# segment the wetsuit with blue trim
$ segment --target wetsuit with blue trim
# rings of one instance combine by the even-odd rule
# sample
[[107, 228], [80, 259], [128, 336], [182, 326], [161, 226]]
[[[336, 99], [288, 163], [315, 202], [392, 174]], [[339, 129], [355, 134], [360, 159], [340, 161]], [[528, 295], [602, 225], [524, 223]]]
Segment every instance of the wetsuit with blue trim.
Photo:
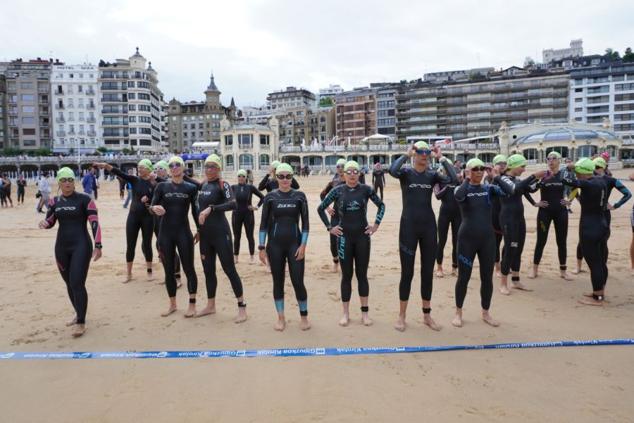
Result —
[[198, 195], [198, 207], [199, 213], [210, 207], [211, 211], [200, 230], [200, 252], [205, 276], [208, 299], [215, 298], [217, 286], [216, 267], [216, 256], [218, 256], [223, 270], [230, 282], [235, 296], [239, 299], [243, 294], [243, 286], [234, 263], [232, 251], [231, 229], [224, 213], [236, 209], [236, 201], [229, 183], [218, 179], [211, 182], [207, 181], [200, 185]]
[[85, 324], [85, 319], [88, 301], [88, 297], [85, 285], [93, 250], [93, 246], [87, 228], [87, 222], [91, 227], [95, 248], [101, 248], [101, 231], [99, 223], [97, 209], [94, 201], [86, 194], [75, 192], [67, 197], [62, 195], [52, 198], [49, 202], [46, 217], [47, 229], [51, 228], [59, 221], [59, 226], [55, 246], [55, 256], [59, 272], [66, 284], [68, 295], [76, 313], [76, 324]]
[[[298, 303], [301, 316], [307, 316], [307, 293], [304, 283], [304, 277], [305, 259], [297, 260], [295, 255], [299, 247], [307, 244], [309, 229], [308, 202], [303, 192], [294, 190], [283, 192], [279, 190], [274, 190], [265, 196], [262, 207], [261, 221], [259, 233], [259, 249], [266, 249], [273, 280], [273, 294], [277, 313], [284, 313], [284, 291], [285, 267], [288, 262], [290, 277]], [[298, 224], [301, 217], [301, 230]]]
[[[334, 188], [342, 184], [346, 184], [343, 176], [337, 173], [320, 194], [320, 199], [323, 201], [330, 191]], [[332, 255], [334, 263], [339, 263], [338, 248], [338, 239], [334, 234], [329, 234], [330, 246], [331, 255]], [[335, 207], [334, 213], [330, 218], [330, 226], [333, 227], [339, 225], [339, 217], [337, 211]]]
[[253, 195], [259, 197], [260, 201], [256, 207], [261, 207], [264, 196], [258, 189], [251, 184], [233, 184], [231, 188], [234, 194], [236, 202], [236, 208], [232, 214], [232, 223], [234, 239], [234, 246], [233, 255], [239, 255], [242, 227], [244, 226], [248, 242], [250, 256], [254, 256], [255, 251], [254, 229], [255, 225], [254, 211], [249, 208], [252, 206], [252, 199]]
[[437, 252], [437, 228], [435, 216], [432, 206], [432, 195], [434, 185], [456, 183], [457, 177], [453, 166], [446, 160], [441, 160], [441, 164], [445, 170], [447, 176], [441, 174], [434, 170], [417, 171], [412, 167], [403, 168], [404, 163], [410, 159], [405, 155], [398, 158], [391, 166], [389, 172], [392, 177], [399, 179], [402, 193], [402, 210], [399, 233], [399, 252], [401, 264], [401, 276], [399, 286], [399, 297], [401, 301], [408, 301], [411, 290], [411, 284], [413, 279], [416, 250], [420, 245], [421, 273], [421, 296], [424, 301], [431, 301], [433, 286], [433, 278], [434, 262]]
[[456, 308], [462, 309], [467, 292], [467, 287], [472, 273], [474, 261], [477, 255], [479, 263], [481, 284], [480, 289], [482, 310], [489, 310], [493, 291], [493, 273], [495, 261], [495, 233], [491, 222], [494, 204], [492, 199], [496, 197], [502, 197], [506, 195], [498, 186], [493, 184], [471, 185], [467, 179], [455, 189], [454, 197], [459, 205], [462, 216], [461, 226], [458, 232], [457, 254], [458, 260], [458, 277], [455, 289]]
[[367, 276], [371, 248], [370, 235], [365, 233], [368, 227], [367, 212], [368, 200], [373, 202], [378, 209], [375, 221], [376, 226], [380, 224], [385, 212], [385, 205], [370, 186], [359, 183], [353, 187], [343, 184], [331, 190], [318, 207], [319, 216], [326, 227], [330, 230], [332, 222], [326, 212], [326, 208], [332, 204], [339, 218], [338, 226], [342, 228], [343, 234], [338, 237], [338, 253], [342, 271], [341, 286], [341, 294], [342, 302], [349, 302], [352, 294], [352, 276], [356, 273], [358, 284], [359, 297], [369, 297], [369, 284]]
[[197, 277], [194, 267], [194, 242], [188, 218], [190, 207], [193, 219], [197, 228], [199, 227], [197, 197], [198, 191], [195, 185], [185, 181], [178, 183], [171, 180], [157, 184], [152, 201], [152, 206], [161, 205], [165, 210], [159, 230], [159, 249], [165, 274], [166, 289], [170, 298], [175, 297], [177, 286], [174, 274], [176, 250], [179, 254], [183, 270], [187, 278], [188, 293], [193, 296], [197, 291]]
[[438, 240], [436, 260], [438, 265], [442, 265], [445, 245], [448, 237], [449, 227], [451, 224], [452, 244], [452, 268], [455, 269], [458, 267], [456, 254], [457, 238], [458, 231], [461, 223], [461, 216], [460, 209], [454, 195], [454, 191], [457, 186], [454, 182], [447, 184], [437, 184], [434, 188], [435, 195], [441, 202], [437, 225], [438, 225]]

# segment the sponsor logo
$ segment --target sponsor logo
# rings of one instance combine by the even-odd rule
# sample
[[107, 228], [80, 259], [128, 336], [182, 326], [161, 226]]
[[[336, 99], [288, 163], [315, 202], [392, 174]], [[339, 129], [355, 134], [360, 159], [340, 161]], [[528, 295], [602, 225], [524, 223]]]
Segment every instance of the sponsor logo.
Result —
[[189, 198], [189, 195], [185, 193], [171, 192], [167, 192], [169, 193], [165, 193], [165, 197], [168, 198], [183, 198], [185, 199]]
[[283, 208], [295, 208], [298, 206], [294, 203], [281, 203], [277, 205], [277, 207], [278, 209]]
[[76, 207], [74, 206], [59, 206], [54, 209], [57, 211], [75, 211], [76, 209]]
[[361, 209], [361, 205], [355, 200], [354, 200], [348, 204], [346, 208], [347, 211], [356, 211]]
[[467, 194], [467, 197], [478, 197], [487, 196], [488, 194], [488, 192], [484, 191], [482, 192], [472, 192]]
[[426, 189], [432, 189], [432, 185], [424, 184], [417, 184], [413, 183], [409, 185], [409, 188]]

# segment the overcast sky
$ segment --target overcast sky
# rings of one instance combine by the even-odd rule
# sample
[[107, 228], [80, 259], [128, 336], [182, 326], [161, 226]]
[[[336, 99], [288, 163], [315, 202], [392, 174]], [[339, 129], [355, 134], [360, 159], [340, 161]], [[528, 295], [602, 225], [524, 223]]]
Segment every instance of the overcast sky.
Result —
[[523, 64], [526, 55], [540, 61], [542, 48], [567, 48], [571, 39], [583, 38], [585, 54], [602, 53], [608, 46], [622, 53], [626, 46], [634, 46], [632, 23], [634, 1], [558, 1], [446, 0], [437, 2], [398, 0], [376, 2], [365, 0], [255, 0], [203, 1], [111, 0], [99, 2], [73, 0], [3, 2], [0, 14], [0, 61], [18, 58], [53, 57], [71, 64], [128, 58], [137, 46], [158, 72], [161, 89], [168, 100], [174, 97], [182, 101], [202, 100], [212, 69], [222, 94], [221, 101], [227, 105], [233, 95], [238, 106], [263, 104], [267, 93], [288, 86], [306, 87], [314, 92], [331, 84], [339, 84], [348, 89], [375, 82], [417, 79], [427, 72], [490, 66], [497, 68]]

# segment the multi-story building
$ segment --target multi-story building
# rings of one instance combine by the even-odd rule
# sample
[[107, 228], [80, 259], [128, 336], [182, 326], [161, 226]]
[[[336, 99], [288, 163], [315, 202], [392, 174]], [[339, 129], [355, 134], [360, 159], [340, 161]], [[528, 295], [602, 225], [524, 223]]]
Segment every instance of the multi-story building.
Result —
[[205, 102], [194, 101], [182, 103], [173, 98], [169, 103], [168, 112], [168, 124], [170, 151], [180, 152], [189, 150], [195, 142], [220, 142], [220, 122], [226, 116], [231, 122], [236, 116], [236, 107], [233, 97], [229, 107], [224, 107], [219, 100], [221, 92], [216, 86], [213, 74], [212, 73], [209, 85], [205, 92]]
[[570, 47], [562, 49], [547, 49], [543, 50], [543, 63], [548, 64], [553, 61], [561, 60], [567, 58], [579, 57], [583, 56], [583, 43], [582, 39], [579, 39], [570, 41]]
[[[314, 142], [324, 142], [330, 139], [334, 136], [334, 107], [303, 107], [299, 108], [295, 108], [275, 113], [271, 113], [271, 116], [275, 116], [279, 122], [279, 132], [280, 144], [289, 145], [308, 145]], [[262, 124], [266, 118], [261, 115], [256, 121]]]
[[371, 87], [377, 89], [376, 99], [377, 107], [376, 106], [377, 133], [383, 135], [389, 136], [394, 138], [396, 135], [396, 96], [398, 92], [396, 84], [371, 84]]
[[4, 149], [7, 141], [6, 118], [6, 79], [4, 75], [0, 73], [0, 149]]
[[165, 101], [163, 97], [161, 97], [161, 107], [160, 105], [161, 113], [161, 151], [170, 151], [169, 146], [170, 148], [169, 137], [169, 125], [168, 110], [169, 106]]
[[355, 144], [365, 137], [375, 134], [377, 132], [376, 105], [376, 89], [365, 87], [363, 88], [357, 88], [337, 95], [336, 100], [336, 136], [340, 142], [346, 141]]
[[281, 110], [306, 107], [311, 108], [315, 105], [315, 95], [306, 89], [293, 87], [288, 87], [284, 90], [269, 93], [267, 96], [267, 108], [274, 112]]
[[53, 153], [69, 153], [73, 151], [92, 153], [98, 148], [103, 146], [103, 138], [101, 124], [101, 114], [100, 89], [98, 81], [99, 70], [97, 66], [92, 64], [72, 65], [66, 65], [62, 63], [54, 63], [51, 72], [51, 96], [54, 109]]
[[104, 144], [106, 148], [116, 150], [130, 149], [141, 151], [159, 151], [161, 147], [160, 101], [162, 94], [158, 87], [157, 73], [136, 48], [136, 53], [128, 59], [118, 59], [113, 63], [99, 62], [99, 81], [102, 94], [101, 98], [102, 106]]
[[265, 125], [251, 123], [233, 122], [225, 118], [221, 123], [221, 134], [220, 153], [224, 164], [223, 171], [231, 171], [242, 169], [248, 169], [266, 171], [271, 162], [278, 158], [279, 134], [278, 120], [272, 116]]
[[11, 148], [23, 150], [52, 149], [52, 121], [50, 91], [50, 77], [52, 60], [43, 60], [39, 58], [35, 60], [24, 61], [20, 58], [7, 64], [5, 74], [6, 78], [7, 100], [6, 104], [8, 140], [5, 144], [5, 148]]
[[[339, 85], [334, 85], [330, 84], [328, 88], [323, 88], [319, 89], [318, 97], [317, 98], [317, 102], [320, 106], [322, 104], [322, 100], [329, 99], [331, 100], [326, 103], [333, 103], [337, 95], [343, 93], [344, 89]], [[331, 104], [323, 104], [326, 105], [333, 105]]]
[[512, 67], [507, 69], [482, 75], [470, 76], [463, 81], [448, 81], [440, 83], [427, 82], [420, 80], [400, 85], [397, 97], [397, 137], [402, 140], [410, 136], [443, 136], [458, 139], [490, 135], [495, 133], [503, 122], [512, 125], [540, 122], [559, 122], [566, 121], [568, 116], [568, 74], [563, 68], [545, 69], [527, 69]]
[[614, 131], [623, 138], [634, 139], [634, 63], [624, 63], [620, 61], [614, 61], [593, 66], [571, 69], [570, 74], [570, 120], [580, 123], [586, 123], [601, 126], [607, 121], [612, 122]]

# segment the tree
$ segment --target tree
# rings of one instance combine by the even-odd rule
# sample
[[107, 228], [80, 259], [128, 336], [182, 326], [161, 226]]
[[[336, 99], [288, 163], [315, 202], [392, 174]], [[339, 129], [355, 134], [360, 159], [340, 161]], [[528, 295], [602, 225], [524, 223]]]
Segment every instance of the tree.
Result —
[[535, 65], [535, 61], [530, 57], [527, 56], [525, 59], [524, 63], [524, 67], [531, 67]]
[[334, 102], [332, 98], [330, 97], [324, 97], [320, 99], [319, 103], [319, 107], [329, 107], [334, 105]]
[[624, 54], [622, 58], [624, 62], [634, 62], [634, 52], [632, 52], [632, 48], [631, 47], [627, 47]]
[[619, 55], [618, 51], [615, 51], [611, 48], [607, 48], [605, 51], [605, 55], [604, 55], [607, 59], [611, 61], [618, 60], [620, 59], [620, 53]]

